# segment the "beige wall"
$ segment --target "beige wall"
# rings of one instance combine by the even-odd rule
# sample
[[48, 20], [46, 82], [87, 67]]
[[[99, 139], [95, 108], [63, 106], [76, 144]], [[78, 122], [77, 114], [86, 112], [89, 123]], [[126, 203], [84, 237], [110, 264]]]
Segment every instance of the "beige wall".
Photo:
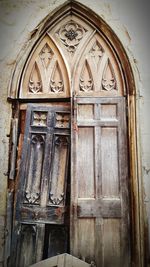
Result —
[[[149, 14], [150, 5], [146, 1], [132, 0], [80, 0], [79, 2], [84, 4], [93, 10], [105, 20], [115, 32], [123, 44], [131, 63], [134, 72], [137, 88], [137, 112], [139, 158], [141, 157], [142, 166], [139, 183], [141, 184], [142, 177], [144, 184], [144, 201], [147, 214], [147, 218], [150, 217], [150, 117], [150, 90], [149, 86], [150, 72], [149, 64], [150, 60], [149, 43], [150, 45]], [[10, 105], [7, 101], [8, 89], [12, 71], [15, 65], [21, 51], [30, 39], [30, 34], [41, 21], [46, 16], [57, 7], [58, 7], [66, 1], [60, 0], [1, 0], [0, 3], [0, 108], [1, 113], [0, 122], [0, 180], [0, 236], [1, 240], [0, 245], [0, 266], [2, 266], [3, 256], [4, 232], [4, 226], [6, 211], [6, 193], [7, 183], [8, 161], [8, 146], [10, 127], [11, 109]]]

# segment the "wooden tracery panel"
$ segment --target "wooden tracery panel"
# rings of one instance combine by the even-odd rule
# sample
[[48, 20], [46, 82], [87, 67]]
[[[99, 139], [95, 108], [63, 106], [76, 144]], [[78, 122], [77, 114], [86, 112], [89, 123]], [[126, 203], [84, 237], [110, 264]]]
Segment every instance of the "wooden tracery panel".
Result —
[[34, 51], [29, 58], [28, 62], [26, 65], [23, 76], [21, 84], [20, 93], [20, 98], [26, 98], [30, 99], [37, 98], [55, 98], [59, 97], [60, 98], [69, 97], [70, 93], [69, 88], [68, 76], [64, 62], [60, 53], [55, 45], [48, 35], [46, 35], [34, 50]]
[[124, 95], [124, 86], [121, 72], [116, 58], [111, 49], [107, 43], [98, 33], [95, 33], [89, 40], [88, 44], [86, 46], [76, 67], [74, 85], [75, 95], [86, 96], [103, 96], [101, 97], [108, 96], [106, 97], [119, 96]]
[[16, 219], [20, 221], [29, 222], [42, 222], [62, 224], [64, 220], [66, 188], [70, 142], [69, 130], [70, 126], [70, 112], [68, 108], [63, 106], [45, 107], [33, 105], [29, 105], [27, 110], [26, 123], [26, 127], [21, 160], [20, 172], [19, 177], [20, 175], [19, 187], [17, 197], [17, 206]]

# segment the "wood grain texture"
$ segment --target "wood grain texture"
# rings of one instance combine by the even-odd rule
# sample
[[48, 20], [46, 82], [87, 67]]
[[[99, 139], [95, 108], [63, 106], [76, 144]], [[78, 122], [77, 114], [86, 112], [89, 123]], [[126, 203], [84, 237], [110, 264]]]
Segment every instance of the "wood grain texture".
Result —
[[[127, 154], [126, 133], [125, 110], [125, 101], [122, 97], [108, 98], [104, 98], [76, 97], [77, 112], [81, 106], [86, 105], [85, 110], [82, 106], [82, 112], [75, 113], [74, 121], [77, 125], [73, 132], [75, 136], [76, 144], [74, 160], [75, 164], [72, 180], [75, 182], [71, 185], [76, 188], [75, 202], [72, 198], [74, 207], [73, 220], [73, 237], [75, 241], [73, 249], [74, 255], [78, 256], [79, 251], [81, 251], [81, 257], [85, 258], [88, 263], [90, 259], [96, 262], [97, 266], [121, 266], [128, 267], [130, 260], [129, 234], [127, 231], [129, 223], [129, 207], [127, 204], [128, 192], [127, 187], [128, 183], [127, 168]], [[88, 254], [85, 253], [84, 248], [87, 244], [87, 236], [92, 240], [91, 251], [87, 248]], [[88, 118], [84, 113], [88, 113], [87, 109], [92, 107], [93, 116]], [[116, 248], [117, 253], [114, 252]]]

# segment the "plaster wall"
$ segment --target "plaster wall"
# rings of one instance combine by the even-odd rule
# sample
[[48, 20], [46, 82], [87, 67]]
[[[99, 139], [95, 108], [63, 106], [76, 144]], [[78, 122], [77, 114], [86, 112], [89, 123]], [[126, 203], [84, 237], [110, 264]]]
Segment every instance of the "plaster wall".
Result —
[[[150, 112], [150, 96], [149, 81], [150, 77], [149, 68], [150, 57], [149, 48], [150, 39], [149, 22], [150, 3], [145, 0], [141, 1], [137, 0], [81, 0], [79, 2], [89, 7], [105, 20], [118, 36], [124, 47], [130, 60], [134, 72], [137, 89], [136, 99], [137, 103], [137, 111], [139, 160], [142, 166], [139, 179], [140, 185], [144, 187], [144, 203], [146, 214], [146, 220], [150, 222], [150, 120], [149, 116]], [[7, 173], [8, 169], [9, 137], [10, 130], [11, 106], [7, 100], [9, 84], [12, 72], [21, 52], [30, 40], [31, 33], [41, 21], [51, 12], [65, 2], [64, 0], [0, 0], [0, 115], [0, 201], [0, 267], [3, 266], [4, 231], [6, 210]], [[143, 186], [141, 182], [143, 178]]]

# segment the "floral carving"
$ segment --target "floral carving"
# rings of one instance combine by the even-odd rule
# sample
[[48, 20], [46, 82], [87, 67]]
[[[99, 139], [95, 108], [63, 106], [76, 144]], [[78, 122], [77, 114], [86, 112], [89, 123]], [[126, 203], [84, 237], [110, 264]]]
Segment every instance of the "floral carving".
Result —
[[42, 88], [41, 81], [34, 82], [34, 81], [30, 79], [29, 84], [29, 92], [33, 93], [37, 93], [42, 92]]
[[50, 90], [51, 92], [58, 93], [63, 92], [64, 89], [63, 82], [62, 80], [57, 81], [51, 80], [50, 85]]
[[110, 61], [108, 59], [108, 62], [105, 68], [104, 73], [102, 80], [102, 89], [107, 91], [116, 90], [117, 90], [116, 81], [114, 71]]
[[92, 79], [90, 79], [85, 81], [84, 79], [80, 78], [80, 91], [86, 92], [94, 90], [93, 89], [93, 83]]
[[45, 112], [34, 112], [33, 115], [33, 125], [36, 126], [46, 126], [47, 120], [47, 113]]
[[61, 204], [62, 201], [63, 203], [64, 197], [64, 193], [61, 194], [60, 197], [53, 197], [53, 195], [51, 192], [49, 195], [50, 200], [52, 204], [57, 205]]
[[60, 30], [58, 32], [59, 37], [62, 42], [67, 48], [68, 52], [72, 53], [75, 52], [76, 49], [84, 35], [86, 31], [84, 28], [75, 22], [73, 21], [71, 21], [67, 23], [67, 24], [60, 28]]
[[61, 113], [56, 113], [56, 122], [55, 127], [60, 128], [69, 128], [69, 123], [70, 121], [69, 114]]
[[25, 194], [25, 196], [29, 203], [33, 204], [39, 199], [40, 195], [40, 193], [38, 192], [32, 192], [26, 191]]
[[80, 91], [87, 92], [92, 91], [93, 89], [93, 81], [90, 69], [90, 67], [87, 61], [85, 61], [85, 63], [82, 69], [82, 71], [80, 79], [79, 88], [80, 86]]
[[102, 82], [102, 86], [103, 90], [109, 91], [117, 89], [116, 88], [116, 82], [115, 78], [109, 79], [104, 79], [103, 77]]
[[56, 62], [53, 72], [50, 82], [50, 92], [55, 93], [59, 93], [64, 91], [64, 86], [62, 76], [61, 70], [59, 65], [58, 62]]
[[34, 93], [34, 94], [42, 92], [42, 86], [40, 74], [37, 64], [38, 63], [35, 63], [32, 70], [30, 77], [29, 83], [28, 87], [29, 85], [29, 91], [30, 93]]
[[40, 53], [40, 57], [43, 63], [46, 68], [48, 67], [53, 56], [53, 53], [51, 49], [48, 44], [45, 44], [45, 45], [41, 51]]

